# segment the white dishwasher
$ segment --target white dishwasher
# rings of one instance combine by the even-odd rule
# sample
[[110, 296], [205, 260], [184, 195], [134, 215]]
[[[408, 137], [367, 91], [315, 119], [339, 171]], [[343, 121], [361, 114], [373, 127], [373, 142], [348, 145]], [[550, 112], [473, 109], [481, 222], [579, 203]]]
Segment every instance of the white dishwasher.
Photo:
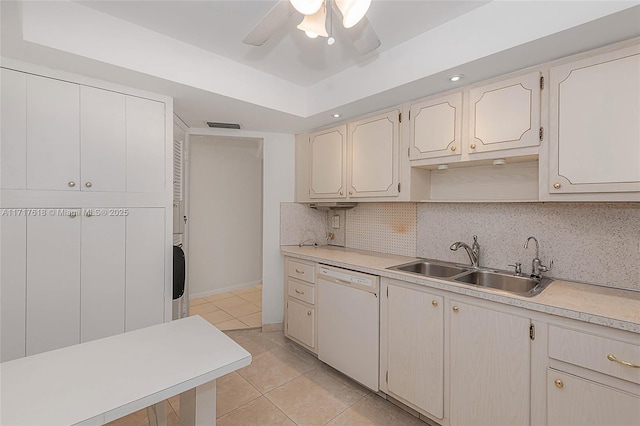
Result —
[[317, 282], [318, 358], [338, 370], [374, 391], [378, 391], [379, 367], [379, 277], [338, 268], [320, 265], [317, 274]]

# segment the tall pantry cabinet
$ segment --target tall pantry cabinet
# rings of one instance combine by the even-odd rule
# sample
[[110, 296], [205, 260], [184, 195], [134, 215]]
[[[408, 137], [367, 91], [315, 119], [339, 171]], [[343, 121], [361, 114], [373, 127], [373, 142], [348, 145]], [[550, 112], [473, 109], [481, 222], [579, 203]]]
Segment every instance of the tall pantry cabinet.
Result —
[[172, 102], [170, 98], [69, 74], [42, 69], [27, 64], [5, 61], [0, 71], [1, 102], [0, 201], [0, 304], [0, 360], [5, 361], [141, 328], [171, 319], [171, 279], [172, 187], [171, 182]]

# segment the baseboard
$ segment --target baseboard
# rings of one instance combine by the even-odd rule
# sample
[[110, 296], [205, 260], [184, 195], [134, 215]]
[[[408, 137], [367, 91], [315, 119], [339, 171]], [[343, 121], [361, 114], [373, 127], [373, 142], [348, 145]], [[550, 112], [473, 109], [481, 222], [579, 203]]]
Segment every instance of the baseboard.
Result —
[[236, 285], [223, 288], [215, 289], [208, 291], [199, 293], [191, 294], [189, 296], [189, 300], [201, 298], [211, 296], [218, 294], [239, 290], [251, 287], [262, 284], [262, 280], [258, 280], [250, 283], [244, 283]]
[[265, 332], [281, 331], [284, 330], [284, 324], [285, 323], [281, 322], [279, 323], [267, 324], [263, 324], [262, 327], [262, 331]]

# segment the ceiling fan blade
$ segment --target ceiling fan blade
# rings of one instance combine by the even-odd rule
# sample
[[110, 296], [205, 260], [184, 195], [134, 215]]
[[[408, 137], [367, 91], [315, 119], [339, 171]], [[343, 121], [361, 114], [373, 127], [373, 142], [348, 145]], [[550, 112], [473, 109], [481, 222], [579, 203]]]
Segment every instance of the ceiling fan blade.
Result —
[[353, 27], [345, 31], [353, 43], [357, 51], [362, 55], [364, 55], [378, 48], [381, 44], [381, 43], [375, 31], [365, 15], [360, 22]]
[[243, 40], [243, 43], [255, 46], [261, 46], [284, 25], [295, 11], [289, 0], [279, 0], [276, 4], [252, 30]]

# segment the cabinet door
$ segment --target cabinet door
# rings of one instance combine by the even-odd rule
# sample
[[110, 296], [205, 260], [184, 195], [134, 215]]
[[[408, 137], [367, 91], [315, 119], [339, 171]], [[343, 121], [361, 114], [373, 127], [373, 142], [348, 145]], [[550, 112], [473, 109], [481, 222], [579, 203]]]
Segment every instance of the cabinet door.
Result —
[[346, 126], [340, 126], [335, 128], [316, 133], [310, 135], [309, 139], [310, 151], [310, 165], [311, 169], [310, 178], [310, 198], [314, 199], [341, 198], [345, 198], [346, 178], [346, 166], [347, 162], [346, 155]]
[[640, 191], [640, 127], [638, 123], [640, 115], [640, 45], [629, 48], [551, 68], [550, 77], [550, 193], [577, 192], [613, 192]]
[[165, 191], [166, 157], [165, 118], [165, 104], [160, 102], [130, 96], [126, 96], [126, 186], [128, 192], [161, 192]]
[[80, 186], [80, 141], [79, 136], [80, 130], [80, 90], [78, 85], [57, 80], [31, 75], [27, 75], [27, 189], [52, 190], [78, 190]]
[[395, 110], [388, 113], [349, 124], [349, 154], [348, 158], [349, 170], [349, 197], [397, 196], [399, 192], [398, 154], [399, 146], [399, 111]]
[[126, 155], [125, 132], [125, 96], [118, 93], [82, 86], [80, 91], [81, 101], [81, 166], [81, 190], [100, 191], [117, 191], [124, 192], [126, 188], [125, 179]]
[[540, 72], [530, 74], [481, 87], [471, 89], [469, 93], [469, 153], [538, 146], [540, 142]]
[[125, 309], [125, 216], [89, 216], [85, 215], [82, 219], [81, 246], [81, 342], [93, 340], [124, 332]]
[[449, 301], [450, 327], [450, 359], [451, 425], [503, 425], [508, 426], [528, 424], [530, 407], [530, 343], [529, 332], [530, 320], [512, 315], [454, 301]]
[[640, 397], [636, 396], [602, 385], [548, 368], [547, 373], [547, 413], [548, 417], [547, 424], [551, 426], [583, 426], [618, 425], [623, 426], [640, 424]]
[[411, 130], [410, 143], [410, 160], [452, 156], [460, 156], [461, 152], [462, 106], [462, 93], [455, 93], [448, 96], [442, 97], [411, 105], [410, 110], [410, 126]]
[[27, 75], [23, 73], [5, 69], [0, 69], [0, 120], [2, 124], [0, 128], [1, 150], [0, 157], [1, 163], [0, 168], [2, 188], [15, 189], [26, 189], [26, 115], [27, 111], [26, 100]]
[[383, 324], [382, 332], [386, 337], [388, 381], [388, 391], [394, 394], [439, 418], [443, 418], [444, 400], [444, 333], [443, 298], [420, 291], [408, 289], [400, 286], [389, 285], [387, 297], [382, 299], [387, 309], [387, 325]]
[[0, 345], [0, 363], [25, 356], [26, 281], [26, 215], [1, 216], [0, 287], [0, 324], [1, 328], [0, 333], [1, 340]]
[[315, 348], [315, 309], [289, 298], [287, 302], [287, 334], [312, 348]]
[[27, 267], [26, 310], [26, 352], [27, 356], [80, 343], [80, 243], [81, 221], [79, 214], [75, 212], [71, 215], [28, 216], [27, 221]]
[[125, 330], [129, 331], [160, 323], [164, 320], [165, 263], [165, 213], [163, 208], [139, 208], [129, 209], [126, 218], [126, 281]]

